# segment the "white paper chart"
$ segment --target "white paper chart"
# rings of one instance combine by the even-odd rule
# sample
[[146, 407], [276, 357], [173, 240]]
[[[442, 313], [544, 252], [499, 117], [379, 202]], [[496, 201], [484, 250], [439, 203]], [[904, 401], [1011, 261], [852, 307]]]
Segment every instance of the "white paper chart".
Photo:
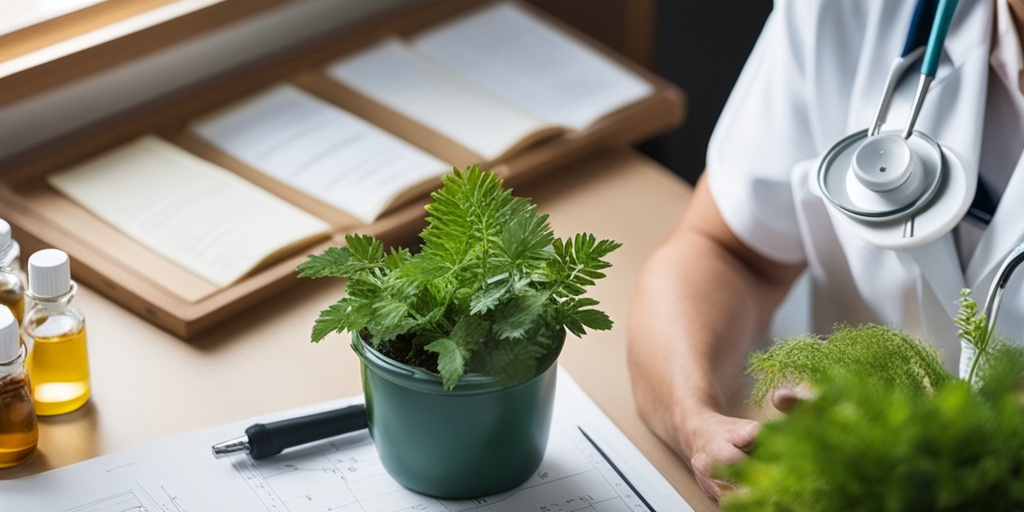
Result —
[[278, 456], [257, 462], [243, 455], [229, 459], [213, 459], [209, 446], [237, 435], [252, 422], [264, 422], [344, 406], [356, 400], [344, 400], [175, 437], [17, 480], [0, 481], [0, 502], [5, 510], [49, 510], [57, 512], [197, 512], [201, 511], [334, 512], [624, 512], [692, 510], [676, 492], [583, 392], [565, 371], [560, 369], [554, 422], [543, 464], [527, 482], [510, 492], [471, 500], [440, 500], [410, 492], [391, 479], [380, 464], [372, 441], [366, 430], [289, 450]]

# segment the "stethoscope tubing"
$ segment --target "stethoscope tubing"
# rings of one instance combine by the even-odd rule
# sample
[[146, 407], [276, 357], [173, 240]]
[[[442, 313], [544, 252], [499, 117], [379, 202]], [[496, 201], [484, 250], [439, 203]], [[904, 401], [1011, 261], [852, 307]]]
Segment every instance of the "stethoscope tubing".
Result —
[[907, 139], [912, 135], [918, 117], [931, 83], [935, 78], [941, 57], [945, 39], [959, 0], [939, 0], [936, 10], [932, 15], [931, 23], [926, 24], [929, 6], [924, 4], [933, 3], [934, 0], [920, 0], [916, 10], [923, 10], [921, 20], [917, 20], [917, 11], [909, 29], [907, 41], [921, 39], [919, 32], [923, 26], [931, 25], [922, 59], [921, 71], [918, 86], [912, 106], [910, 116], [902, 132], [903, 139]]

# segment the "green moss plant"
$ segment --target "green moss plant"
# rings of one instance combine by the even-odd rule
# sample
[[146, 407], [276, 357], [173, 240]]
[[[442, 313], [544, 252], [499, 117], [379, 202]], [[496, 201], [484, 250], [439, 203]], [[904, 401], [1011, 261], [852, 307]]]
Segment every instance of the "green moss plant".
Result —
[[749, 372], [755, 380], [751, 399], [762, 404], [770, 392], [783, 386], [805, 382], [816, 383], [839, 369], [856, 374], [871, 376], [871, 382], [899, 387], [921, 394], [932, 391], [953, 378], [945, 369], [935, 349], [920, 342], [898, 330], [876, 325], [867, 325], [857, 327], [839, 326], [827, 340], [812, 334], [783, 340], [767, 351], [753, 354], [748, 362]]
[[[981, 345], [984, 361], [978, 365], [975, 383], [944, 374], [936, 352], [895, 329], [877, 326], [842, 327], [826, 340], [810, 337], [788, 340], [751, 358], [751, 372], [758, 381], [757, 395], [761, 400], [777, 385], [806, 380], [816, 389], [815, 398], [798, 404], [790, 413], [765, 424], [750, 457], [733, 466], [719, 468], [720, 476], [735, 481], [740, 487], [721, 502], [725, 511], [853, 511], [1024, 510], [1024, 349], [998, 339], [988, 339]], [[963, 295], [957, 324], [962, 332], [989, 337], [988, 327], [969, 295]]]
[[301, 278], [339, 277], [347, 279], [345, 296], [321, 312], [312, 329], [312, 341], [320, 341], [333, 332], [361, 333], [373, 347], [388, 348], [387, 356], [440, 373], [446, 388], [451, 390], [466, 371], [494, 375], [511, 384], [535, 375], [538, 363], [555, 350], [565, 330], [581, 337], [587, 329], [606, 330], [613, 326], [610, 317], [596, 308], [598, 301], [585, 296], [586, 289], [605, 276], [603, 270], [611, 266], [604, 258], [622, 244], [583, 233], [564, 239], [555, 238], [545, 216], [527, 199], [514, 196], [495, 175], [473, 166], [446, 176], [427, 207], [427, 226], [421, 233], [422, 244], [415, 254], [406, 249], [385, 250], [383, 242], [369, 235], [348, 235], [345, 247], [332, 247], [320, 254], [310, 256], [298, 269]]

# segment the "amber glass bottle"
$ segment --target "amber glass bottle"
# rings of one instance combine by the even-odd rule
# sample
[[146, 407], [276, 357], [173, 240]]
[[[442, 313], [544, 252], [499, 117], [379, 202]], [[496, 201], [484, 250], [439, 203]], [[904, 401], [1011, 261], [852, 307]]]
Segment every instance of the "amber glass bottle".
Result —
[[24, 368], [25, 348], [20, 342], [18, 324], [9, 308], [0, 305], [0, 468], [9, 467], [23, 463], [35, 453], [38, 440], [38, 428], [28, 375]]

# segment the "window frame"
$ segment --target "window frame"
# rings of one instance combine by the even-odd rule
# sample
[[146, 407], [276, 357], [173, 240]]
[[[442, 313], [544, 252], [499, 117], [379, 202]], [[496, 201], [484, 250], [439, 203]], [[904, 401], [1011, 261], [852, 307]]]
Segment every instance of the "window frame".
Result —
[[17, 101], [169, 46], [191, 37], [236, 21], [241, 11], [248, 16], [288, 3], [294, 0], [106, 0], [0, 36], [0, 107]]

